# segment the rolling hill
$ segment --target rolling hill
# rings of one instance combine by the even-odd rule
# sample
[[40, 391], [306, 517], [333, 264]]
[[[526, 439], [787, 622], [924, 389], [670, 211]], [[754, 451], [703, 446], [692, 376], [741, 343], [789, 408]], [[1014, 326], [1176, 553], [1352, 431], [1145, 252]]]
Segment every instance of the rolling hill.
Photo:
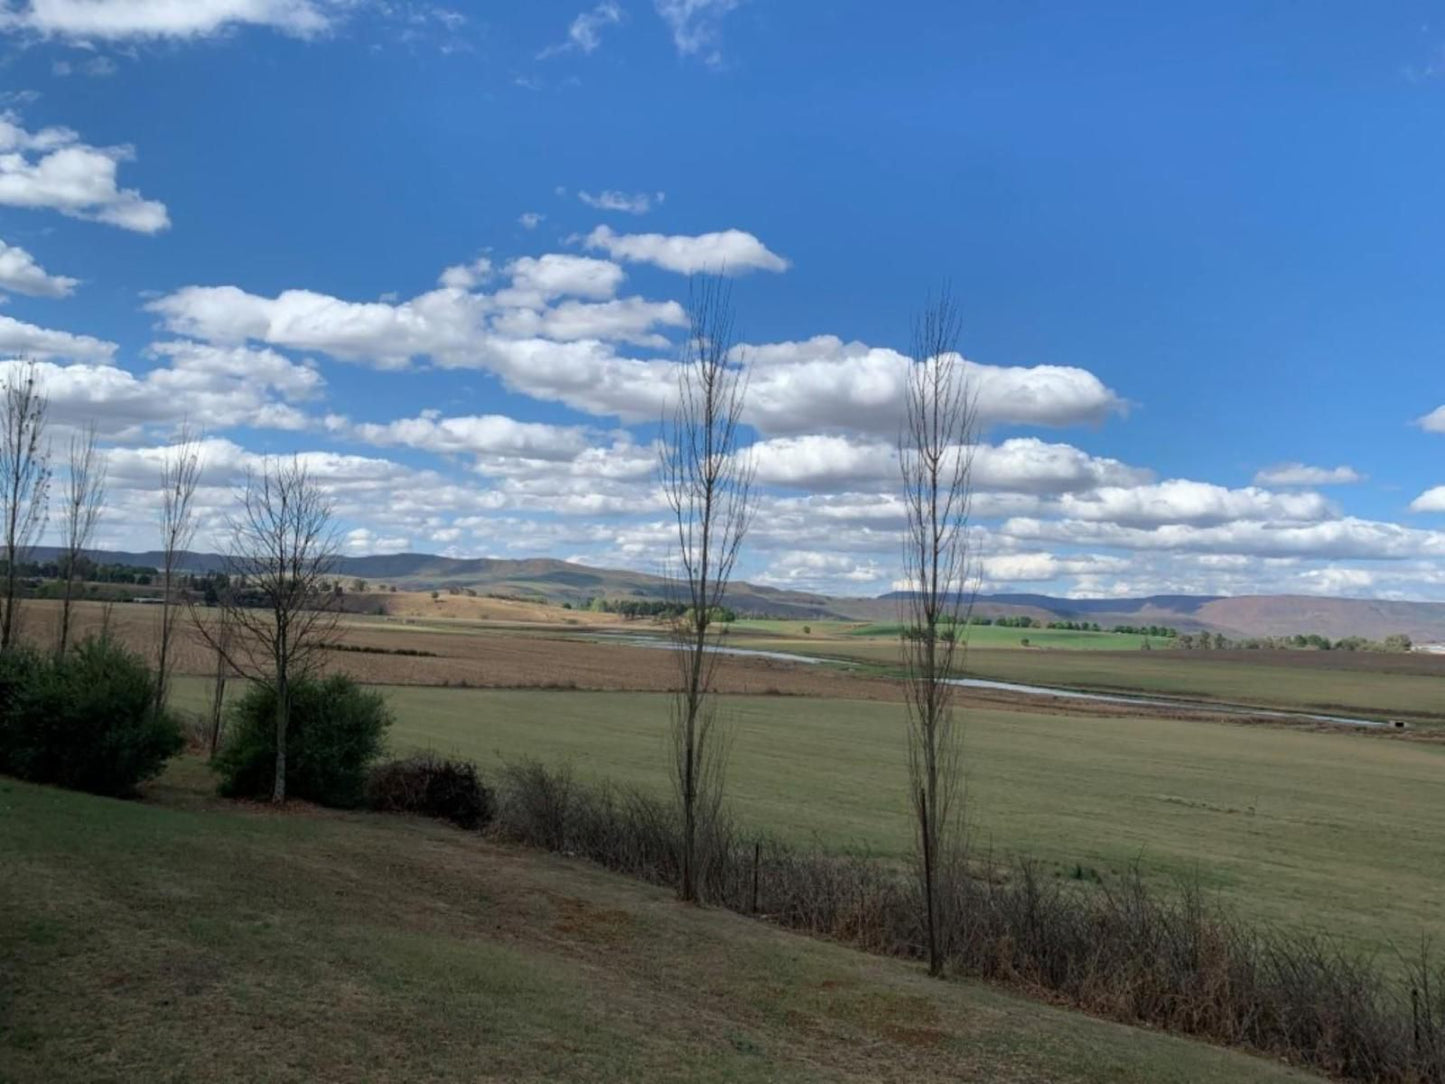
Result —
[[[1227, 597], [1214, 595], [1158, 595], [1135, 598], [1062, 598], [1021, 592], [978, 595], [974, 612], [988, 617], [1027, 615], [1039, 621], [1090, 621], [1106, 627], [1118, 624], [1163, 624], [1185, 631], [1210, 630], [1237, 637], [1317, 633], [1333, 638], [1356, 635], [1376, 639], [1401, 632], [1417, 642], [1445, 641], [1445, 603], [1281, 595]], [[661, 576], [627, 570], [595, 568], [555, 559], [454, 558], [418, 553], [341, 557], [336, 568], [339, 578], [416, 590], [467, 588], [486, 594], [538, 598], [577, 605], [597, 596], [612, 599], [662, 599], [670, 597], [668, 581]], [[886, 621], [896, 619], [902, 595], [895, 593], [872, 598], [828, 596], [739, 582], [729, 591], [729, 604], [743, 614], [781, 618]], [[154, 568], [160, 564], [160, 552], [96, 551], [96, 560]], [[187, 571], [204, 572], [224, 569], [225, 558], [215, 553], [186, 553], [182, 564]], [[52, 547], [37, 547], [36, 559], [53, 560], [60, 552]]]

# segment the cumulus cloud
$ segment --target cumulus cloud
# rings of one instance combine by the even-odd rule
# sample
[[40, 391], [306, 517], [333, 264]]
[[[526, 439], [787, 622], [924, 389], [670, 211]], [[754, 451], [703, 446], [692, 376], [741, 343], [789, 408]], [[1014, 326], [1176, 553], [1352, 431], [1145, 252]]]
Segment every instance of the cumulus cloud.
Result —
[[1428, 432], [1437, 433], [1445, 432], [1445, 404], [1415, 420], [1415, 424], [1419, 426]]
[[[325, 383], [316, 369], [292, 361], [273, 351], [216, 347], [199, 343], [176, 342], [155, 344], [150, 350], [165, 363], [141, 375], [107, 363], [37, 363], [37, 375], [50, 401], [50, 414], [58, 424], [78, 426], [94, 420], [102, 434], [110, 438], [135, 439], [149, 426], [169, 426], [189, 418], [212, 429], [247, 427], [298, 430], [310, 425], [308, 417], [294, 405], [318, 396]], [[0, 362], [0, 376], [12, 372], [23, 362]]]
[[470, 290], [484, 283], [491, 277], [493, 269], [489, 258], [480, 257], [470, 263], [447, 267], [438, 278], [438, 285], [448, 288], [462, 290]]
[[23, 128], [14, 112], [0, 113], [0, 204], [31, 209], [53, 209], [71, 217], [96, 221], [143, 233], [157, 233], [170, 225], [165, 204], [143, 198], [138, 191], [117, 186], [119, 164], [134, 158], [134, 150], [126, 146], [99, 148], [83, 143], [77, 133], [65, 127], [48, 127], [32, 133]]
[[1103, 486], [1088, 492], [1066, 495], [1060, 499], [1060, 510], [1067, 518], [1136, 526], [1167, 524], [1209, 525], [1242, 521], [1311, 522], [1333, 518], [1336, 510], [1318, 493], [1276, 493], [1256, 487], [1232, 489], [1208, 483], [1182, 479], [1173, 479], [1154, 484], [1133, 486]]
[[647, 214], [652, 208], [654, 200], [659, 204], [665, 201], [665, 193], [659, 192], [652, 194], [642, 192], [629, 194], [614, 190], [606, 190], [595, 195], [582, 191], [578, 191], [578, 199], [585, 204], [599, 210], [622, 212], [638, 215]]
[[1047, 582], [1070, 576], [1110, 574], [1125, 571], [1129, 566], [1129, 561], [1123, 558], [1104, 555], [1061, 556], [1045, 552], [1025, 552], [984, 556], [978, 561], [981, 589], [994, 592], [1013, 584]]
[[0, 289], [35, 296], [56, 298], [69, 296], [79, 283], [78, 279], [47, 273], [36, 261], [32, 255], [23, 248], [0, 241]]
[[574, 459], [589, 448], [589, 437], [585, 428], [523, 422], [501, 415], [444, 417], [434, 411], [416, 417], [384, 423], [360, 423], [350, 427], [349, 435], [358, 440], [381, 446], [405, 446], [443, 454], [467, 453], [525, 457], [529, 460], [553, 461]]
[[208, 37], [241, 25], [266, 26], [292, 36], [309, 37], [330, 29], [334, 15], [349, 4], [349, 0], [29, 0], [0, 14], [0, 27], [77, 40], [192, 39]]
[[663, 269], [683, 274], [708, 272], [735, 275], [754, 270], [785, 271], [791, 266], [788, 260], [772, 252], [755, 236], [742, 230], [734, 229], [698, 235], [618, 234], [605, 225], [596, 227], [585, 239], [586, 246], [593, 250], [604, 250], [615, 259], [651, 264]]
[[1364, 475], [1346, 465], [1330, 468], [1311, 466], [1296, 462], [1290, 462], [1262, 469], [1253, 477], [1256, 486], [1309, 486], [1354, 484], [1364, 480]]
[[534, 212], [525, 212], [519, 216], [518, 221], [523, 228], [530, 231], [535, 229], [545, 218], [545, 214]]
[[1409, 507], [1412, 512], [1440, 512], [1445, 511], [1445, 486], [1437, 486], [1424, 491], [1412, 501]]
[[612, 297], [625, 277], [625, 272], [614, 262], [587, 257], [554, 253], [536, 257], [522, 257], [507, 264], [507, 270], [512, 277], [511, 289], [498, 297], [499, 303], [513, 305], [532, 305], [561, 296], [568, 296], [603, 299]]
[[0, 316], [0, 354], [18, 354], [37, 359], [66, 358], [81, 360], [103, 360], [111, 358], [117, 350], [117, 344], [88, 336], [39, 327], [8, 316]]
[[[972, 449], [971, 479], [975, 490], [1029, 494], [1057, 494], [1113, 486], [1130, 486], [1151, 481], [1151, 472], [1128, 466], [1114, 459], [1093, 457], [1070, 445], [1048, 443], [1035, 438], [1013, 438], [996, 445], [979, 445]], [[895, 444], [828, 434], [811, 434], [803, 436], [774, 438], [758, 442], [750, 448], [760, 483], [816, 490], [851, 488], [872, 484], [896, 485], [900, 476]]]
[[[895, 351], [841, 340], [833, 336], [819, 336], [809, 340], [745, 346], [738, 352], [752, 367], [747, 408], [749, 422], [768, 434], [790, 434], [823, 431], [864, 432], [895, 439], [902, 421], [909, 358]], [[985, 427], [1000, 424], [1059, 426], [1097, 423], [1126, 410], [1124, 401], [1089, 371], [1064, 366], [1000, 367], [967, 362], [967, 370], [977, 389], [979, 423]]]

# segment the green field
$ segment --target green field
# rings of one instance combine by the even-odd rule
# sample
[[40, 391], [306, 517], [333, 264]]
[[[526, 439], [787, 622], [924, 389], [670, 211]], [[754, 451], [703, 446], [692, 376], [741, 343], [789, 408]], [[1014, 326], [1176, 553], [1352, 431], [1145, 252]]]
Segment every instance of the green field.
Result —
[[[740, 646], [767, 646], [760, 637], [776, 637], [810, 645], [816, 650], [831, 654], [846, 653], [862, 647], [870, 658], [889, 653], [883, 661], [897, 661], [900, 624], [894, 623], [855, 623], [818, 621], [743, 619], [729, 625], [729, 636]], [[1145, 638], [1133, 634], [1056, 629], [996, 627], [991, 626], [969, 626], [969, 643], [976, 646], [1006, 648], [1044, 647], [1068, 650], [1115, 651], [1139, 650]], [[1153, 647], [1164, 649], [1172, 646], [1172, 641], [1154, 638], [1149, 641]], [[839, 640], [843, 643], [840, 652], [832, 649]]]
[[1058, 1081], [1064, 1084], [1226, 1084], [1314, 1079], [1243, 1054], [1103, 1022], [973, 984], [927, 980], [918, 967], [791, 935], [733, 914], [679, 906], [668, 893], [565, 860], [492, 846], [474, 834], [407, 818], [244, 809], [207, 799], [201, 766], [183, 760], [141, 802], [120, 802], [0, 780], [0, 1079], [10, 1084], [78, 1082], [542, 1081]]
[[[1196, 876], [1230, 903], [1264, 921], [1334, 933], [1364, 947], [1414, 946], [1422, 932], [1445, 934], [1437, 898], [1445, 873], [1445, 805], [1439, 801], [1445, 747], [1365, 735], [1143, 719], [1101, 719], [982, 710], [968, 713], [965, 734], [970, 814], [979, 848], [1038, 858], [1065, 874], [1079, 864], [1109, 875], [1137, 860], [1156, 879]], [[727, 700], [733, 743], [728, 785], [737, 810], [750, 827], [832, 847], [864, 847], [883, 855], [903, 855], [912, 836], [906, 809], [900, 709], [874, 702], [756, 697]], [[398, 750], [426, 748], [463, 754], [487, 765], [529, 755], [573, 764], [580, 775], [665, 787], [667, 698], [653, 694], [396, 688], [386, 692], [399, 719], [391, 741]], [[179, 691], [199, 701], [199, 686], [192, 682]]]
[[[1336, 668], [1302, 652], [1299, 661], [1281, 660], [1279, 654], [1261, 655], [1258, 661], [1236, 655], [1218, 659], [1205, 652], [1165, 651], [1022, 650], [992, 648], [983, 639], [972, 639], [963, 665], [967, 676], [1038, 685], [1162, 695], [1300, 710], [1355, 713], [1374, 718], [1404, 717], [1425, 724], [1445, 720], [1445, 666], [1437, 673], [1387, 671], [1391, 656], [1370, 657], [1383, 668], [1374, 671], [1353, 665]], [[896, 641], [837, 638], [825, 640], [739, 637], [730, 641], [732, 646], [763, 649], [872, 664], [891, 671], [900, 661]]]

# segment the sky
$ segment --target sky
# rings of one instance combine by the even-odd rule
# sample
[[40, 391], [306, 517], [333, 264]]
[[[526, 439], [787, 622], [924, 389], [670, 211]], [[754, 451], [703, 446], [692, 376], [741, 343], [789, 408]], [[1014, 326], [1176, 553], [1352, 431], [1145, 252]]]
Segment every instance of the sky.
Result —
[[159, 466], [183, 426], [203, 433], [200, 548], [222, 547], [237, 482], [271, 456], [298, 454], [332, 499], [346, 552], [554, 558], [661, 572], [673, 533], [656, 475], [658, 423], [674, 386], [691, 275], [727, 275], [749, 384], [744, 434], [758, 471], [757, 514], [738, 571], [753, 583], [840, 594], [878, 594], [900, 584], [902, 519], [896, 452], [911, 326], [930, 295], [947, 286], [963, 312], [961, 351], [980, 400], [972, 538], [982, 590], [1089, 596], [1286, 593], [1445, 600], [1445, 213], [1445, 9], [1437, 3], [1138, 3], [708, 0], [491, 0], [0, 0], [0, 376], [33, 362], [48, 395], [57, 478], [73, 430], [93, 421], [109, 454], [109, 495], [97, 542], [112, 549], [156, 546]]

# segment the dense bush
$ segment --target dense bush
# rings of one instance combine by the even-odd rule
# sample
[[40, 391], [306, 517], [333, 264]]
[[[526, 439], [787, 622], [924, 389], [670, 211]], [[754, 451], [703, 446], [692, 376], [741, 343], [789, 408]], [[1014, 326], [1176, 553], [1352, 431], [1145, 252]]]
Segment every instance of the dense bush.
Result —
[[[1152, 890], [1137, 869], [1098, 882], [1047, 876], [1034, 864], [975, 863], [947, 902], [948, 972], [1004, 982], [1118, 1020], [1155, 1026], [1274, 1054], [1337, 1078], [1408, 1083], [1445, 1080], [1445, 973], [1425, 956], [1400, 975], [1322, 938], [1282, 934], [1241, 919], [1188, 884], [1171, 893]], [[867, 856], [830, 854], [744, 838], [724, 825], [712, 851], [703, 893], [710, 902], [744, 913], [757, 912], [780, 925], [887, 954], [921, 959], [924, 945], [918, 880], [905, 868]], [[504, 771], [499, 785], [497, 831], [505, 838], [583, 857], [624, 873], [663, 884], [676, 883], [680, 838], [673, 804], [646, 793], [577, 783], [568, 774], [531, 761]]]
[[[364, 690], [348, 677], [337, 675], [322, 679], [307, 678], [292, 681], [286, 747], [286, 795], [342, 809], [363, 805], [368, 768], [381, 754], [384, 736], [393, 719], [381, 695]], [[221, 793], [226, 797], [270, 798], [275, 779], [277, 695], [273, 687], [253, 684], [231, 709], [226, 742], [214, 764], [221, 777]]]
[[494, 795], [481, 781], [475, 764], [469, 761], [422, 755], [379, 765], [371, 771], [366, 788], [366, 802], [369, 807], [381, 812], [413, 813], [448, 821], [467, 830], [480, 829], [492, 821], [494, 813]]
[[104, 638], [85, 640], [60, 658], [24, 649], [14, 649], [0, 656], [0, 769], [23, 779], [111, 796], [129, 796], [139, 783], [155, 776], [184, 745], [181, 727], [173, 715], [154, 710], [154, 674], [141, 658]]

